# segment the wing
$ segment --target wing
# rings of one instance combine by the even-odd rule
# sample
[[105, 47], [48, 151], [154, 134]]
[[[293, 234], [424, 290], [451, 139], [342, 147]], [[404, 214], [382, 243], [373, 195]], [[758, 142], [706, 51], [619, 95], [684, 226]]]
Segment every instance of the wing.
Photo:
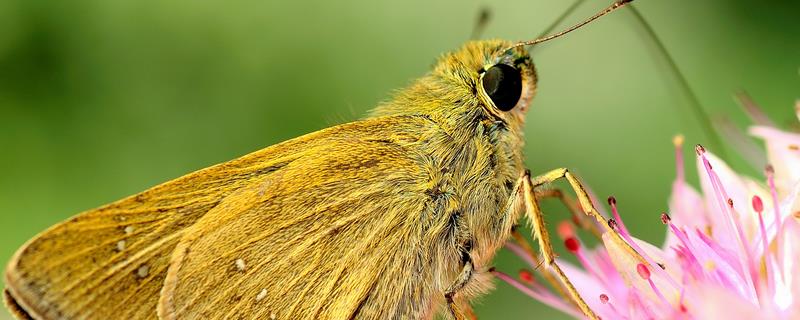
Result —
[[[84, 318], [101, 319], [117, 318], [134, 319], [155, 318], [158, 299], [174, 249], [180, 241], [198, 235], [198, 228], [192, 227], [205, 216], [224, 211], [223, 206], [238, 201], [246, 201], [254, 186], [262, 186], [265, 181], [277, 181], [300, 161], [307, 163], [321, 147], [338, 143], [360, 133], [377, 134], [375, 120], [365, 120], [323, 130], [276, 145], [231, 161], [201, 170], [100, 208], [82, 213], [45, 231], [27, 243], [15, 255], [6, 269], [7, 300], [32, 317], [38, 319]], [[270, 223], [284, 224], [295, 219], [289, 215], [280, 217]], [[237, 216], [229, 216], [228, 226], [237, 221]], [[241, 229], [240, 236], [245, 235], [253, 229]]]
[[187, 230], [174, 253], [159, 305], [159, 315], [164, 319], [270, 319], [311, 319], [390, 318], [402, 304], [401, 297], [421, 295], [413, 292], [424, 285], [409, 280], [418, 279], [421, 267], [407, 263], [421, 260], [420, 228], [425, 218], [426, 188], [432, 174], [406, 144], [419, 139], [411, 134], [404, 135], [397, 127], [384, 127], [380, 135], [386, 139], [374, 140], [351, 137], [313, 149], [314, 156], [300, 159], [232, 195]]

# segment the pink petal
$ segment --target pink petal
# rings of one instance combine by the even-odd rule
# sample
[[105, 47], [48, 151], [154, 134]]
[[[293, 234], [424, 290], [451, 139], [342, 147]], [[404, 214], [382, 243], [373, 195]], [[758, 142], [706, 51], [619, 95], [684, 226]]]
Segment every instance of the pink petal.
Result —
[[[646, 299], [661, 304], [660, 299], [650, 286], [649, 282], [643, 279], [639, 274], [637, 268], [641, 261], [624, 249], [624, 244], [620, 244], [608, 233], [604, 233], [602, 239], [605, 247], [616, 269], [628, 285], [633, 287], [643, 295]], [[670, 280], [665, 277], [671, 276], [667, 273], [652, 269], [651, 272], [651, 278], [664, 297], [673, 305], [677, 305], [680, 297], [680, 291], [671, 284]], [[642, 249], [655, 260], [661, 263], [668, 260], [664, 258], [665, 254], [658, 248], [638, 239], [635, 239]], [[670, 264], [667, 268], [676, 272], [680, 270], [677, 264], [673, 264], [670, 259]], [[651, 266], [654, 268], [659, 268], [659, 266]], [[661, 306], [667, 308], [672, 306]]]
[[[726, 199], [719, 200], [714, 189], [701, 157], [697, 157], [697, 164], [702, 190], [705, 197], [708, 218], [713, 229], [711, 234], [721, 245], [733, 250], [739, 250], [736, 231], [727, 219], [729, 219], [724, 207]], [[745, 206], [749, 206], [748, 190], [746, 183], [723, 161], [709, 152], [705, 152], [714, 172], [719, 178], [722, 187], [729, 197], [734, 200], [734, 207], [739, 208]]]
[[[703, 199], [699, 193], [692, 187], [683, 181], [676, 180], [673, 184], [671, 197], [669, 203], [669, 213], [674, 224], [688, 227], [690, 230], [696, 228], [701, 230], [705, 230], [709, 223], [705, 209]], [[673, 247], [679, 243], [678, 239], [669, 231], [665, 243], [664, 248], [668, 248]]]
[[[787, 219], [784, 225], [785, 230], [783, 234], [784, 237], [782, 257], [783, 265], [779, 266], [782, 270], [785, 278], [777, 277], [776, 282], [783, 282], [783, 285], [790, 288], [790, 296], [786, 300], [791, 306], [787, 309], [794, 314], [800, 315], [800, 223], [794, 219]], [[779, 309], [784, 303], [779, 300], [777, 302]], [[778, 299], [784, 299], [779, 296]]]
[[689, 301], [687, 304], [690, 313], [696, 316], [696, 319], [724, 319], [728, 320], [743, 319], [774, 319], [774, 315], [768, 315], [756, 305], [725, 289], [710, 285], [702, 285], [695, 289], [699, 296], [704, 298], [700, 301]]
[[602, 283], [597, 279], [593, 277], [582, 269], [562, 260], [557, 259], [558, 264], [563, 270], [566, 275], [581, 295], [585, 302], [603, 319], [612, 319], [617, 317], [613, 311], [607, 304], [603, 304], [599, 298], [601, 294], [606, 294], [615, 305], [616, 308], [624, 307], [624, 299], [620, 299], [613, 293], [606, 291]]
[[800, 178], [800, 134], [787, 132], [769, 127], [755, 126], [757, 127], [751, 127], [749, 131], [753, 135], [764, 139], [766, 143], [769, 163], [775, 168], [775, 180], [779, 195], [783, 198]]

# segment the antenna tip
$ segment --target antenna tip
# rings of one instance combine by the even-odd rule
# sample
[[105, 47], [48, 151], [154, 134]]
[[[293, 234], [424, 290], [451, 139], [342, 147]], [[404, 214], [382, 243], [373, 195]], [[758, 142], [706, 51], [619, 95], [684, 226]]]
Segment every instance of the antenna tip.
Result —
[[634, 0], [618, 0], [618, 1], [614, 3], [613, 8], [618, 8], [624, 6], [633, 1]]

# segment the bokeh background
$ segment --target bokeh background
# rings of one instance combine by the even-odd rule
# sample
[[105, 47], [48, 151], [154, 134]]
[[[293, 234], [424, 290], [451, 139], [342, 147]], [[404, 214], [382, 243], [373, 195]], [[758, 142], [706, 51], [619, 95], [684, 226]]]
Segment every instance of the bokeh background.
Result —
[[[503, 1], [344, 1], [304, 0], [237, 1], [141, 0], [90, 1], [0, 0], [0, 249], [0, 263], [4, 264], [18, 247], [41, 230], [76, 213], [109, 202], [167, 180], [320, 128], [360, 118], [374, 105], [428, 70], [440, 53], [456, 48], [469, 38], [479, 8], [490, 8], [493, 17], [482, 36], [519, 40], [534, 37], [566, 9], [572, 2], [551, 0]], [[686, 134], [688, 155], [694, 143], [710, 143], [702, 128], [708, 125], [693, 115], [686, 98], [653, 41], [626, 9], [563, 38], [537, 48], [534, 57], [540, 76], [540, 92], [527, 119], [527, 164], [535, 172], [565, 166], [577, 170], [601, 197], [616, 195], [628, 227], [643, 239], [660, 243], [665, 231], [657, 218], [666, 205], [674, 170], [672, 135]], [[705, 111], [714, 118], [726, 117], [742, 128], [748, 121], [731, 94], [745, 88], [775, 121], [786, 126], [794, 121], [793, 101], [799, 97], [800, 37], [800, 4], [794, 0], [747, 1], [743, 0], [639, 0], [636, 4], [661, 38], [699, 97]], [[475, 305], [480, 319], [557, 319], [566, 318], [500, 283], [497, 289]], [[609, 4], [610, 0], [589, 0], [567, 21], [574, 22]], [[729, 148], [711, 145], [712, 151], [725, 153], [737, 169], [760, 176]], [[513, 273], [523, 265], [511, 255], [501, 251], [495, 265]], [[555, 204], [546, 205], [551, 225], [568, 216]], [[0, 311], [0, 320], [10, 316]]]

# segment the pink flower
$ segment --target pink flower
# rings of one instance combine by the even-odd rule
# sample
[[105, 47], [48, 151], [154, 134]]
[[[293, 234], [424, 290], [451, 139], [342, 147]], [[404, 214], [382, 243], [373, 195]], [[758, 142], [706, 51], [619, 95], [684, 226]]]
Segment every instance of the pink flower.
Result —
[[[578, 266], [556, 259], [584, 300], [598, 316], [604, 319], [800, 319], [800, 156], [800, 134], [783, 131], [770, 126], [759, 113], [755, 118], [758, 124], [750, 129], [750, 133], [766, 141], [768, 164], [764, 179], [755, 179], [737, 174], [720, 159], [698, 145], [695, 150], [702, 194], [684, 181], [681, 147], [683, 138], [676, 138], [677, 177], [673, 185], [669, 213], [662, 213], [661, 218], [667, 229], [666, 242], [660, 247], [641, 241], [630, 234], [619, 214], [614, 197], [608, 200], [611, 210], [609, 223], [648, 263], [643, 263], [611, 241], [609, 233], [599, 234], [603, 245], [592, 249], [584, 248], [571, 223], [564, 222], [558, 226], [558, 233], [571, 253], [577, 256]], [[519, 280], [496, 270], [494, 274], [532, 297], [578, 318], [585, 317], [570, 299], [561, 293], [560, 286], [549, 289], [528, 271], [521, 271]], [[539, 266], [536, 258], [525, 249], [526, 244], [509, 242], [506, 247], [528, 261], [545, 279], [552, 278], [547, 268]], [[800, 101], [797, 108], [800, 120]]]

